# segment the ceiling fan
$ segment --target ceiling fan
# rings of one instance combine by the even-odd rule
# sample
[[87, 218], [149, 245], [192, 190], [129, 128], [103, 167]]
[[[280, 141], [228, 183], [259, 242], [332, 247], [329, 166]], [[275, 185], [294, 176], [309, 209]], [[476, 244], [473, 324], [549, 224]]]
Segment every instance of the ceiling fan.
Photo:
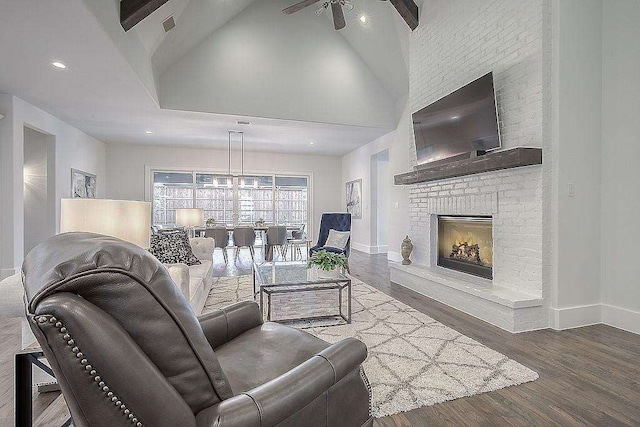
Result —
[[[349, 10], [353, 10], [354, 6], [351, 0], [323, 0], [316, 12], [319, 16], [326, 10], [331, 7], [332, 14], [334, 23], [334, 27], [336, 30], [340, 30], [346, 26], [346, 23], [343, 8]], [[283, 13], [288, 14], [292, 14], [306, 7], [320, 2], [322, 0], [304, 0], [302, 1], [284, 9], [283, 8]]]

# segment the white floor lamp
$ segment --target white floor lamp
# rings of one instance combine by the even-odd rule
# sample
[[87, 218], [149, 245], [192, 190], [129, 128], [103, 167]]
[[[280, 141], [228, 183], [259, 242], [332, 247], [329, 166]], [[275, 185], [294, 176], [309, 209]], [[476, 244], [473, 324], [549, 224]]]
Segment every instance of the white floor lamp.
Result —
[[149, 202], [119, 200], [99, 199], [74, 198], [61, 200], [61, 218], [60, 233], [78, 231], [95, 233], [118, 238], [129, 242], [146, 249], [150, 247], [151, 221], [151, 206]]
[[204, 210], [200, 208], [184, 208], [180, 209], [176, 209], [176, 226], [186, 227], [190, 232], [190, 237], [194, 237], [194, 227], [203, 226], [204, 222]]

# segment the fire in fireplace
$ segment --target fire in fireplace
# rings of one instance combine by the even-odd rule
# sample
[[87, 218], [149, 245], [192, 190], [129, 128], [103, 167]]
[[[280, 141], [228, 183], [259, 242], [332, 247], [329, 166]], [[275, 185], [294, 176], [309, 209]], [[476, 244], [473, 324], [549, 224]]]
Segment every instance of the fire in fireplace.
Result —
[[492, 279], [493, 250], [492, 217], [476, 216], [438, 216], [438, 265], [489, 279]]

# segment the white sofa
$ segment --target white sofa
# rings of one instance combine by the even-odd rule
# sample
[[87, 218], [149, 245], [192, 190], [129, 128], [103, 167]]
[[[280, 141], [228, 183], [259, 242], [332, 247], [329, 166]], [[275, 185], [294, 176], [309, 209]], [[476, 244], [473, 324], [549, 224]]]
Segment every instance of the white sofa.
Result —
[[212, 285], [214, 238], [196, 238], [189, 239], [194, 255], [201, 261], [200, 265], [187, 266], [186, 264], [167, 264], [165, 265], [170, 275], [176, 284], [183, 293], [189, 302], [196, 315], [201, 314]]

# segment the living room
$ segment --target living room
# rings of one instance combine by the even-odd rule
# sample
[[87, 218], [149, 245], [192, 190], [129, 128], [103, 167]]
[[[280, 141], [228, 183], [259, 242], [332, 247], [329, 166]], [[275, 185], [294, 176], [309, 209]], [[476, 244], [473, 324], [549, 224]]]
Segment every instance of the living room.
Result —
[[[217, 247], [198, 252], [212, 262], [212, 276], [205, 312], [242, 300], [259, 299], [250, 282], [255, 270], [251, 252], [234, 246], [233, 229], [242, 221], [256, 229], [255, 264], [266, 261], [267, 237], [255, 223], [266, 215], [244, 208], [240, 195], [245, 183], [266, 176], [274, 199], [264, 210], [275, 225], [304, 228], [303, 261], [293, 261], [294, 252], [274, 252], [276, 261], [307, 263], [308, 247], [318, 244], [323, 213], [350, 211], [348, 273], [353, 322], [339, 326], [308, 324], [301, 329], [331, 344], [353, 336], [366, 344], [369, 356], [362, 364], [372, 395], [370, 414], [375, 425], [572, 425], [635, 424], [640, 417], [639, 395], [633, 384], [640, 344], [640, 294], [632, 248], [640, 205], [636, 198], [639, 100], [638, 2], [633, 0], [352, 1], [353, 6], [319, 2], [290, 14], [283, 13], [295, 0], [239, 1], [170, 0], [162, 3], [126, 32], [118, 1], [74, 0], [53, 6], [31, 1], [2, 4], [0, 34], [0, 118], [0, 279], [18, 276], [29, 251], [61, 231], [62, 200], [72, 198], [72, 170], [93, 181], [96, 199], [148, 202], [156, 227], [174, 227], [175, 217], [159, 221], [154, 174], [193, 175], [191, 203], [180, 207], [196, 208], [198, 191], [228, 188], [231, 200], [217, 221], [229, 229], [228, 261]], [[453, 166], [422, 165], [415, 115], [491, 72], [500, 146]], [[438, 250], [445, 221], [462, 217], [476, 222], [491, 218], [490, 247], [491, 270], [482, 276], [444, 269]], [[2, 351], [2, 424], [14, 422], [14, 353], [21, 351], [28, 329], [0, 303], [9, 326], [1, 335], [10, 348]], [[279, 220], [277, 178], [304, 178], [307, 199], [302, 221]], [[60, 393], [34, 390], [34, 425], [62, 424], [70, 417]], [[333, 298], [274, 301], [273, 317], [299, 309], [335, 307]], [[499, 370], [474, 363], [480, 353], [509, 367]], [[367, 315], [378, 319], [372, 334], [360, 329]], [[464, 353], [439, 354], [435, 339]], [[357, 210], [348, 205], [352, 190], [359, 194]], [[390, 344], [376, 340], [375, 335], [401, 339]], [[345, 27], [340, 25], [337, 7], [344, 9]], [[470, 253], [466, 242], [453, 242], [458, 249]], [[205, 185], [197, 181], [199, 175], [212, 177]]]

